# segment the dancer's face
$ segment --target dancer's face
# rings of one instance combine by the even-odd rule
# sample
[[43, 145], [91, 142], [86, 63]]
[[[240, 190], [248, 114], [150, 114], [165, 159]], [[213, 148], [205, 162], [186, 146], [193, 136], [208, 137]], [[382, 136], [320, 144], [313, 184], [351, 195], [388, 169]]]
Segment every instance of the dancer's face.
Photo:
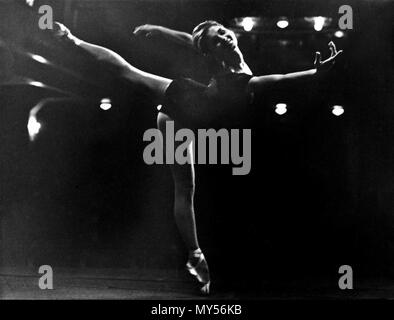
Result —
[[224, 61], [234, 54], [238, 49], [238, 41], [233, 31], [230, 30], [222, 26], [213, 26], [209, 28], [206, 34], [206, 38], [208, 50], [209, 54], [219, 61]]

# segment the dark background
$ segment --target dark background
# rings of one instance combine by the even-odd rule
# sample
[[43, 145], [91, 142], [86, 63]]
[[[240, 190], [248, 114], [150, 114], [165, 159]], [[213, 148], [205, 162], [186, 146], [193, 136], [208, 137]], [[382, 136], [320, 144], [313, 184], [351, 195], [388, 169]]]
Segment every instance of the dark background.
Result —
[[[254, 74], [283, 73], [312, 67], [315, 50], [328, 55], [327, 44], [332, 38], [344, 53], [328, 77], [319, 83], [278, 94], [267, 93], [258, 103], [259, 109], [252, 127], [252, 172], [247, 176], [231, 176], [231, 166], [197, 166], [196, 213], [201, 246], [206, 253], [213, 274], [217, 279], [252, 287], [266, 281], [288, 280], [313, 276], [337, 279], [339, 265], [348, 264], [361, 276], [390, 276], [394, 261], [394, 129], [392, 77], [393, 73], [393, 1], [347, 1], [353, 7], [354, 27], [344, 38], [336, 39], [329, 33], [268, 32], [240, 34], [240, 46]], [[1, 265], [6, 266], [38, 266], [44, 264], [61, 267], [90, 268], [129, 268], [135, 270], [182, 270], [187, 255], [175, 226], [172, 212], [173, 183], [167, 166], [146, 166], [142, 158], [144, 130], [156, 126], [156, 113], [153, 101], [137, 88], [131, 88], [114, 77], [112, 71], [100, 67], [87, 55], [68, 44], [58, 42], [37, 27], [35, 13], [12, 1], [0, 1], [1, 40], [0, 135], [0, 171]], [[64, 22], [79, 38], [114, 49], [135, 66], [167, 77], [190, 76], [204, 82], [209, 78], [209, 69], [201, 58], [183, 48], [155, 38], [143, 39], [131, 36], [134, 26], [150, 23], [190, 32], [197, 23], [207, 19], [215, 19], [227, 25], [233, 17], [256, 15], [274, 19], [283, 15], [291, 18], [319, 15], [332, 17], [335, 25], [340, 1], [79, 1], [48, 1], [35, 4], [52, 4], [56, 20]], [[58, 99], [48, 101], [39, 116], [43, 127], [36, 141], [30, 142], [26, 128], [29, 111], [40, 100], [49, 96]], [[52, 66], [41, 65], [25, 56], [24, 51], [39, 54], [54, 62]], [[53, 88], [39, 88], [21, 83], [22, 77], [44, 82]], [[289, 107], [286, 115], [280, 116], [274, 112], [274, 104], [285, 101]], [[106, 112], [98, 107], [102, 97], [111, 97], [114, 106]], [[330, 112], [333, 104], [344, 105], [345, 113], [337, 118]]]

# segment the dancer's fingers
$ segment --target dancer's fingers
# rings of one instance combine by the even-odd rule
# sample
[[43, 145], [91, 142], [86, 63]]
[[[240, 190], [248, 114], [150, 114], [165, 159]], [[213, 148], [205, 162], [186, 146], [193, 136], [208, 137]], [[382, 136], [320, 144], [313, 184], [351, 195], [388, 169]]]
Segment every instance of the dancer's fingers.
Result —
[[330, 57], [333, 57], [335, 54], [334, 50], [332, 46], [329, 46], [330, 52]]
[[330, 41], [328, 45], [329, 45], [329, 48], [331, 52], [331, 56], [333, 56], [337, 54], [337, 50], [335, 45], [333, 41]]
[[147, 24], [143, 25], [141, 25], [135, 28], [133, 32], [133, 34], [138, 36], [141, 35], [147, 37], [153, 36], [152, 35], [152, 26]]
[[317, 67], [320, 66], [321, 62], [321, 54], [320, 52], [316, 52], [315, 55], [314, 65]]
[[341, 53], [342, 55], [343, 50], [338, 51], [334, 56], [331, 56], [331, 57], [327, 59], [322, 62], [321, 61], [321, 65], [326, 65], [331, 64], [331, 65], [335, 64], [336, 59]]

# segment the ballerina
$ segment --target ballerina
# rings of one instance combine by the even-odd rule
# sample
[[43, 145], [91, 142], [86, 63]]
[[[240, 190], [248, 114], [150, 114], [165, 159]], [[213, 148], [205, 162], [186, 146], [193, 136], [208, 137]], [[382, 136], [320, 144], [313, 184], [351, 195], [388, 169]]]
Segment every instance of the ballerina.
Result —
[[[296, 85], [306, 81], [315, 80], [331, 68], [342, 51], [337, 51], [335, 44], [330, 41], [329, 46], [331, 53], [329, 58], [323, 61], [319, 52], [315, 54], [314, 67], [303, 71], [285, 74], [278, 74], [255, 76], [245, 61], [234, 32], [226, 28], [218, 22], [209, 20], [201, 23], [194, 28], [192, 35], [161, 27], [145, 25], [136, 29], [135, 33], [149, 35], [157, 31], [174, 40], [192, 47], [207, 58], [217, 63], [219, 72], [214, 75], [207, 86], [188, 78], [179, 78], [174, 80], [145, 72], [133, 66], [112, 50], [86, 42], [72, 35], [69, 29], [60, 23], [56, 23], [55, 35], [59, 38], [70, 42], [88, 52], [97, 60], [110, 66], [116, 70], [118, 76], [130, 84], [146, 91], [154, 98], [157, 103], [163, 105], [158, 117], [158, 126], [164, 133], [166, 121], [174, 121], [176, 130], [183, 127], [197, 128], [214, 126], [219, 123], [226, 126], [242, 125], [244, 115], [250, 116], [251, 110], [250, 106], [256, 96], [267, 94], [269, 90]], [[189, 252], [189, 256], [186, 267], [190, 274], [194, 276], [200, 285], [200, 293], [209, 294], [211, 281], [207, 261], [199, 245], [194, 210], [195, 173], [193, 162], [193, 147], [191, 143], [186, 151], [191, 160], [185, 165], [173, 164], [171, 169], [175, 187], [174, 213], [177, 225], [184, 242]]]

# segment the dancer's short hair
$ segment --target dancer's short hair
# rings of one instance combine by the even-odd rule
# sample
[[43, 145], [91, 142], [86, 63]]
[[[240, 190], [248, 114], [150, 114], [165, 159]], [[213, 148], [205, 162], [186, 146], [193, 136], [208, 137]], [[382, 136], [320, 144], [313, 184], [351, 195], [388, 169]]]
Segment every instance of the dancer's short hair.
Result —
[[193, 44], [196, 49], [203, 54], [205, 54], [209, 53], [208, 45], [206, 39], [206, 34], [210, 27], [214, 26], [218, 26], [222, 27], [224, 26], [220, 23], [216, 21], [212, 20], [207, 20], [197, 25], [192, 32]]

